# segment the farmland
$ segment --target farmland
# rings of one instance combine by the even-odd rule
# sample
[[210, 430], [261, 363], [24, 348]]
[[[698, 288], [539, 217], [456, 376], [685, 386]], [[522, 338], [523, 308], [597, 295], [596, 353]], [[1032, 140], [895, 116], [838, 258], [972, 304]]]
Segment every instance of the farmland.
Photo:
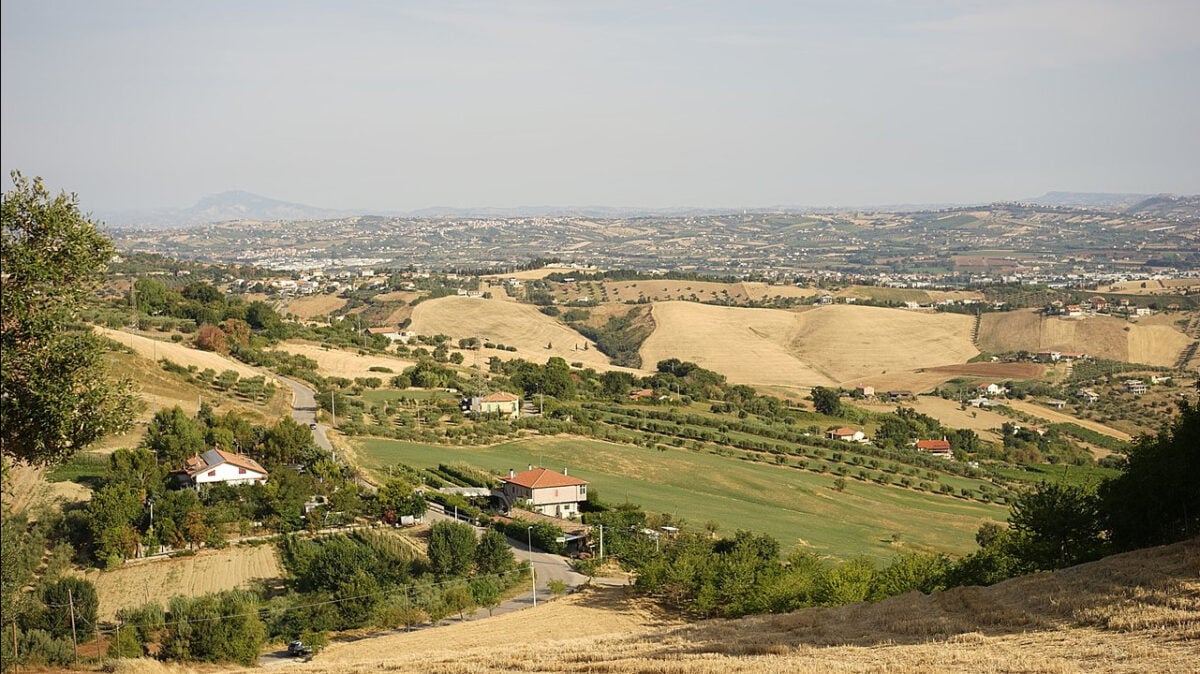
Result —
[[415, 362], [391, 356], [375, 354], [369, 355], [341, 349], [327, 347], [315, 343], [292, 340], [278, 344], [275, 348], [281, 351], [304, 356], [317, 362], [317, 373], [323, 376], [332, 376], [348, 378], [363, 377], [383, 377], [387, 374], [371, 370], [372, 367], [385, 367], [398, 374]]
[[979, 343], [982, 350], [992, 352], [1003, 352], [1053, 350], [1083, 352], [1095, 357], [1153, 365], [1173, 366], [1183, 349], [1193, 340], [1171, 325], [1132, 323], [1110, 316], [1096, 316], [1083, 319], [1071, 319], [1043, 316], [1032, 310], [985, 314], [982, 318]]
[[860, 603], [834, 608], [809, 608], [786, 614], [679, 624], [643, 600], [632, 599], [623, 588], [595, 588], [537, 608], [479, 621], [460, 622], [441, 628], [334, 645], [310, 664], [297, 667], [297, 671], [338, 674], [381, 671], [457, 673], [482, 671], [597, 672], [629, 673], [659, 671], [683, 674], [718, 671], [754, 674], [785, 671], [802, 673], [845, 672], [1038, 672], [1123, 674], [1192, 671], [1200, 657], [1193, 606], [1179, 599], [1200, 593], [1200, 551], [1194, 541], [1121, 555], [1058, 572], [1013, 579], [991, 587], [964, 587], [925, 595], [913, 592], [876, 603]]
[[844, 557], [864, 554], [884, 560], [902, 549], [966, 552], [974, 546], [974, 532], [983, 521], [1004, 519], [1005, 508], [853, 480], [840, 493], [832, 489], [836, 476], [811, 473], [742, 459], [682, 450], [661, 451], [580, 438], [558, 436], [530, 438], [482, 448], [434, 446], [380, 439], [359, 440], [358, 453], [366, 466], [377, 469], [396, 462], [424, 468], [458, 461], [499, 473], [529, 464], [570, 469], [571, 474], [589, 481], [605, 502], [615, 504], [629, 500], [651, 511], [673, 514], [697, 527], [710, 520], [719, 523], [723, 532], [745, 527], [777, 537], [786, 549], [798, 544], [816, 553]]
[[179, 595], [192, 596], [238, 588], [248, 588], [254, 581], [279, 579], [281, 571], [275, 547], [268, 544], [247, 547], [239, 546], [221, 550], [205, 551], [195, 555], [171, 559], [145, 560], [128, 564], [111, 571], [88, 570], [81, 575], [95, 584], [100, 600], [100, 617], [104, 620], [112, 620], [118, 610], [155, 602], [166, 608], [168, 597]]

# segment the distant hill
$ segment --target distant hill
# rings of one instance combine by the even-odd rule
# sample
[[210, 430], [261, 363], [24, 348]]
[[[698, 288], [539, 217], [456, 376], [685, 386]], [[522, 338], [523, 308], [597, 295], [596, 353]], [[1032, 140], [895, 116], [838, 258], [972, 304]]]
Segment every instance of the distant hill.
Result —
[[1127, 208], [1127, 213], [1171, 220], [1200, 220], [1200, 195], [1187, 195], [1183, 196], [1165, 195], [1160, 195], [1145, 199]]
[[315, 207], [303, 204], [283, 201], [240, 190], [234, 190], [206, 196], [190, 207], [101, 213], [96, 216], [110, 226], [125, 227], [173, 228], [236, 220], [283, 221], [328, 219], [351, 215], [351, 212]]
[[1018, 202], [1057, 207], [1074, 207], [1108, 209], [1124, 209], [1155, 196], [1151, 194], [1127, 193], [1103, 193], [1051, 191], [1040, 196], [1022, 199]]

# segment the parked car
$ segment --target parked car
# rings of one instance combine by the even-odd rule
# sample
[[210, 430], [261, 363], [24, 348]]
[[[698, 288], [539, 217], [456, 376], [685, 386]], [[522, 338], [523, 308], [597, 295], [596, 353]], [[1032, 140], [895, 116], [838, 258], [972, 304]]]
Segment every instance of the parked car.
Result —
[[297, 657], [304, 657], [312, 654], [312, 650], [300, 640], [295, 640], [288, 643], [287, 651], [290, 656]]

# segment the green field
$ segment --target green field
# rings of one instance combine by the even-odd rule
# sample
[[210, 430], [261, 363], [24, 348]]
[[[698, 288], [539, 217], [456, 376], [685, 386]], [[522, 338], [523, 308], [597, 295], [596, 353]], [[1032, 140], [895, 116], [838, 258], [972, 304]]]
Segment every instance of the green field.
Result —
[[980, 524], [987, 519], [1003, 521], [1008, 513], [1004, 507], [847, 479], [844, 492], [831, 489], [836, 476], [686, 450], [662, 451], [587, 439], [560, 436], [530, 438], [483, 448], [436, 446], [381, 439], [358, 440], [361, 457], [370, 469], [397, 462], [421, 468], [459, 461], [498, 473], [532, 464], [570, 473], [588, 481], [605, 503], [633, 502], [652, 512], [669, 513], [697, 530], [710, 520], [718, 523], [726, 535], [741, 527], [777, 537], [786, 551], [799, 544], [816, 553], [845, 558], [860, 555], [887, 560], [903, 549], [963, 554], [975, 548], [974, 535]]

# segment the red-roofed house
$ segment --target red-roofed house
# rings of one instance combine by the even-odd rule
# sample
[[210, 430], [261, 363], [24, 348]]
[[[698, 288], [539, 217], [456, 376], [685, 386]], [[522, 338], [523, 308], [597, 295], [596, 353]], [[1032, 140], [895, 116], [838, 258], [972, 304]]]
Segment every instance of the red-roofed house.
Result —
[[225, 452], [218, 449], [211, 449], [187, 460], [185, 468], [189, 482], [198, 489], [202, 484], [223, 483], [234, 485], [265, 483], [268, 477], [267, 471], [252, 459], [244, 455]]
[[828, 431], [827, 436], [829, 439], [842, 440], [854, 442], [864, 442], [867, 438], [862, 431], [846, 427], [842, 427]]
[[483, 416], [497, 414], [514, 419], [520, 417], [520, 399], [517, 395], [506, 392], [495, 392], [482, 397], [478, 396], [471, 399], [470, 409], [473, 414]]
[[510, 506], [522, 502], [529, 502], [531, 509], [545, 515], [562, 518], [569, 518], [579, 515], [579, 504], [587, 499], [587, 482], [567, 475], [565, 470], [561, 473], [530, 466], [529, 470], [518, 473], [510, 470], [508, 477], [501, 477], [503, 498]]
[[918, 440], [916, 443], [916, 450], [927, 453], [933, 456], [938, 456], [944, 458], [953, 458], [951, 446], [948, 440], [942, 439], [940, 440]]

